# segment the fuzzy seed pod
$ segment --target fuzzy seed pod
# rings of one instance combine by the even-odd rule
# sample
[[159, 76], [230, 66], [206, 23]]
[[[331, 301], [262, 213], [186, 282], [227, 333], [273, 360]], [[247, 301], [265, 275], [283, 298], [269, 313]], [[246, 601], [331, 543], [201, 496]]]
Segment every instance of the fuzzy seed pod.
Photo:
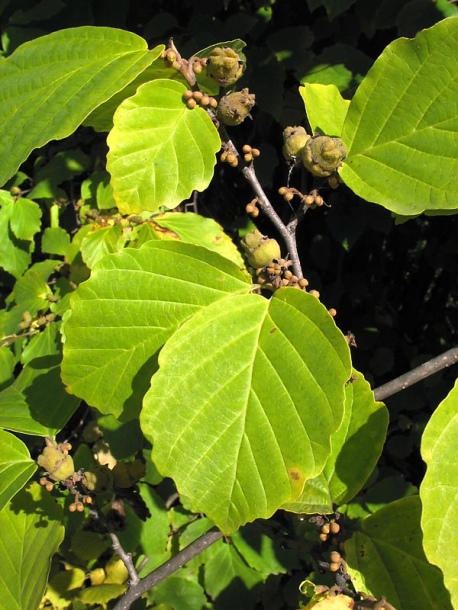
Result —
[[258, 230], [254, 230], [246, 235], [242, 240], [242, 246], [247, 254], [249, 264], [256, 269], [267, 265], [274, 259], [279, 259], [281, 256], [281, 251], [278, 242], [274, 239], [270, 239], [262, 235]]
[[320, 136], [316, 136], [309, 139], [301, 153], [302, 164], [314, 175], [320, 177], [328, 177], [340, 167], [347, 154], [347, 150], [341, 139], [336, 137]]
[[211, 78], [220, 86], [225, 87], [233, 85], [242, 75], [244, 70], [244, 65], [236, 51], [228, 47], [215, 47], [212, 51], [210, 55], [207, 59], [207, 75]]
[[106, 466], [95, 465], [91, 472], [86, 471], [83, 476], [82, 483], [88, 491], [98, 494], [102, 494], [113, 488], [113, 472]]
[[286, 127], [283, 132], [283, 140], [284, 142], [282, 151], [284, 156], [287, 161], [292, 161], [296, 162], [296, 158], [300, 156], [305, 146], [311, 137], [302, 126]]
[[216, 114], [219, 121], [225, 125], [230, 126], [236, 126], [242, 123], [250, 114], [251, 110], [255, 104], [255, 95], [249, 93], [249, 91], [246, 87], [239, 92], [229, 93], [222, 97], [218, 105]]
[[48, 445], [38, 457], [37, 462], [48, 474], [49, 478], [54, 481], [58, 481], [63, 482], [73, 474], [75, 470], [72, 457], [69, 455], [63, 452], [57, 444], [53, 444], [51, 441], [47, 441]]

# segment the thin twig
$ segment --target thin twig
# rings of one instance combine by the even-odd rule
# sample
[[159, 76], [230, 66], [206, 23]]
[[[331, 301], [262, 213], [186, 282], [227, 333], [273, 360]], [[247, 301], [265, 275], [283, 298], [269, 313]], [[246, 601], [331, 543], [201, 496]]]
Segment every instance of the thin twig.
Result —
[[160, 582], [173, 573], [218, 540], [223, 536], [222, 532], [215, 528], [213, 528], [207, 532], [161, 566], [143, 578], [135, 585], [131, 585], [128, 590], [121, 598], [114, 607], [113, 610], [128, 610], [134, 601], [140, 597]]
[[403, 375], [379, 387], [374, 390], [374, 396], [376, 400], [383, 400], [388, 397], [403, 390], [443, 369], [452, 365], [458, 362], [458, 346], [451, 349], [439, 356], [432, 359]]
[[98, 506], [92, 504], [90, 511], [95, 518], [100, 521], [103, 526], [107, 531], [111, 539], [113, 549], [123, 562], [128, 572], [130, 586], [135, 586], [141, 581], [136, 570], [132, 559], [132, 555], [124, 550], [117, 535], [103, 513]]

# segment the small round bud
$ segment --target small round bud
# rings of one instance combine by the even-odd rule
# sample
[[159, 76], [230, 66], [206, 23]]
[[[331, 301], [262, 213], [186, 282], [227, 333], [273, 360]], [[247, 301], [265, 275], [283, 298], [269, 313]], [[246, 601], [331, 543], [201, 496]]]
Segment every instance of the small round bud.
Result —
[[17, 186], [12, 186], [10, 189], [10, 191], [11, 195], [16, 196], [17, 196], [21, 193], [21, 189]]
[[193, 109], [197, 106], [197, 102], [193, 98], [189, 98], [191, 99], [187, 100], [186, 105], [189, 109]]
[[247, 163], [251, 163], [253, 161], [253, 157], [251, 153], [246, 153], [244, 156], [244, 161]]
[[200, 103], [202, 107], [206, 107], [209, 105], [210, 101], [210, 97], [206, 94], [204, 94], [201, 99]]
[[209, 106], [214, 109], [216, 109], [218, 106], [218, 102], [214, 97], [210, 97]]
[[337, 572], [340, 568], [340, 561], [339, 563], [335, 562], [331, 562], [329, 568], [331, 572]]
[[52, 491], [54, 487], [53, 483], [48, 481], [45, 486], [45, 489], [49, 492], [51, 492]]
[[284, 278], [288, 280], [292, 278], [293, 276], [292, 272], [288, 270], [287, 269], [284, 273]]
[[166, 51], [165, 58], [171, 64], [177, 60], [177, 56], [175, 52], [172, 50], [170, 49]]
[[243, 154], [244, 153], [246, 154], [251, 153], [252, 149], [250, 145], [246, 144], [242, 147]]
[[304, 203], [308, 206], [312, 205], [315, 201], [315, 197], [311, 195], [307, 195], [304, 199]]
[[228, 153], [227, 158], [227, 160], [226, 158], [228, 164], [234, 167], [237, 166], [238, 162], [237, 156], [236, 155], [232, 153]]
[[323, 524], [320, 531], [324, 534], [329, 534], [330, 532], [330, 525], [328, 523], [324, 523], [326, 524]]
[[68, 510], [71, 512], [75, 512], [77, 507], [76, 503], [71, 503], [70, 505], [69, 503]]
[[249, 205], [248, 203], [245, 209], [247, 213], [251, 214], [255, 208], [255, 206], [250, 203]]
[[283, 196], [284, 200], [288, 202], [290, 202], [294, 197], [294, 193], [290, 192], [292, 191], [287, 191]]
[[193, 70], [196, 75], [201, 74], [203, 67], [201, 63], [199, 62], [195, 62], [193, 65]]
[[260, 213], [259, 209], [256, 206], [252, 212], [251, 211], [251, 216], [254, 218], [258, 217]]
[[79, 512], [83, 512], [84, 510], [84, 505], [80, 502], [79, 501], [76, 505], [76, 510]]
[[288, 192], [288, 188], [283, 186], [278, 189], [278, 193], [283, 196], [285, 194]]
[[203, 100], [204, 95], [202, 91], [196, 91], [194, 92], [193, 93], [193, 99], [197, 102], [201, 102], [202, 98]]
[[332, 534], [336, 534], [339, 533], [341, 528], [339, 524], [335, 522], [332, 522], [330, 526], [330, 531]]
[[260, 150], [256, 148], [252, 148], [251, 152], [252, 152], [253, 157], [259, 157], [261, 153], [260, 154]]
[[337, 551], [332, 551], [330, 554], [330, 558], [331, 562], [336, 563], [340, 563], [341, 561], [341, 556], [339, 552]]
[[224, 163], [225, 162], [227, 161], [228, 151], [223, 151], [220, 156], [220, 161]]
[[323, 205], [324, 201], [322, 197], [318, 195], [318, 196], [315, 197], [314, 202], [317, 206], [319, 206]]
[[330, 308], [328, 311], [331, 316], [334, 317], [337, 315], [337, 312], [335, 308]]
[[309, 283], [307, 279], [303, 278], [302, 278], [298, 281], [298, 285], [302, 288], [306, 288], [307, 287]]
[[193, 97], [193, 93], [195, 93], [191, 90], [187, 90], [183, 93], [183, 97], [186, 101], [187, 100]]
[[328, 535], [324, 533], [322, 533], [319, 535], [319, 539], [323, 542], [327, 541], [328, 537]]
[[316, 290], [311, 290], [310, 289], [309, 294], [317, 298], [321, 297], [320, 296], [320, 293]]

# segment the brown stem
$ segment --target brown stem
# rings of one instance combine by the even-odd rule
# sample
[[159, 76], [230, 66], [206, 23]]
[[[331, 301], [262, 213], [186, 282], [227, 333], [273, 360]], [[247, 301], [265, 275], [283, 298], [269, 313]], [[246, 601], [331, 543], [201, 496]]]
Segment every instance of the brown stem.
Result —
[[379, 387], [374, 390], [374, 396], [376, 400], [383, 400], [388, 397], [403, 390], [443, 369], [452, 365], [458, 362], [458, 347], [455, 347], [440, 355], [426, 362], [418, 367]]
[[134, 601], [167, 577], [173, 573], [222, 537], [223, 535], [218, 529], [213, 528], [192, 543], [164, 564], [143, 578], [138, 581], [135, 585], [131, 585], [128, 590], [121, 598], [114, 607], [113, 610], [128, 610]]

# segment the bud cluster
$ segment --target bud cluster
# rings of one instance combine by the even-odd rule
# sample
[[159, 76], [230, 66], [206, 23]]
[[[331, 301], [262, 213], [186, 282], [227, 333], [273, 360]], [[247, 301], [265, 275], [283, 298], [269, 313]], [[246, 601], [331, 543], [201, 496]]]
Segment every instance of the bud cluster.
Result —
[[297, 188], [283, 186], [278, 189], [278, 192], [283, 198], [288, 203], [292, 201], [295, 196], [299, 197], [302, 203], [308, 207], [306, 208], [314, 209], [323, 205], [325, 205], [325, 201], [318, 193], [317, 189], [313, 189], [309, 194], [305, 195], [301, 193]]
[[183, 95], [183, 99], [184, 99], [188, 108], [193, 109], [198, 105], [205, 109], [207, 108], [216, 109], [218, 105], [218, 103], [216, 99], [201, 91], [186, 90]]

